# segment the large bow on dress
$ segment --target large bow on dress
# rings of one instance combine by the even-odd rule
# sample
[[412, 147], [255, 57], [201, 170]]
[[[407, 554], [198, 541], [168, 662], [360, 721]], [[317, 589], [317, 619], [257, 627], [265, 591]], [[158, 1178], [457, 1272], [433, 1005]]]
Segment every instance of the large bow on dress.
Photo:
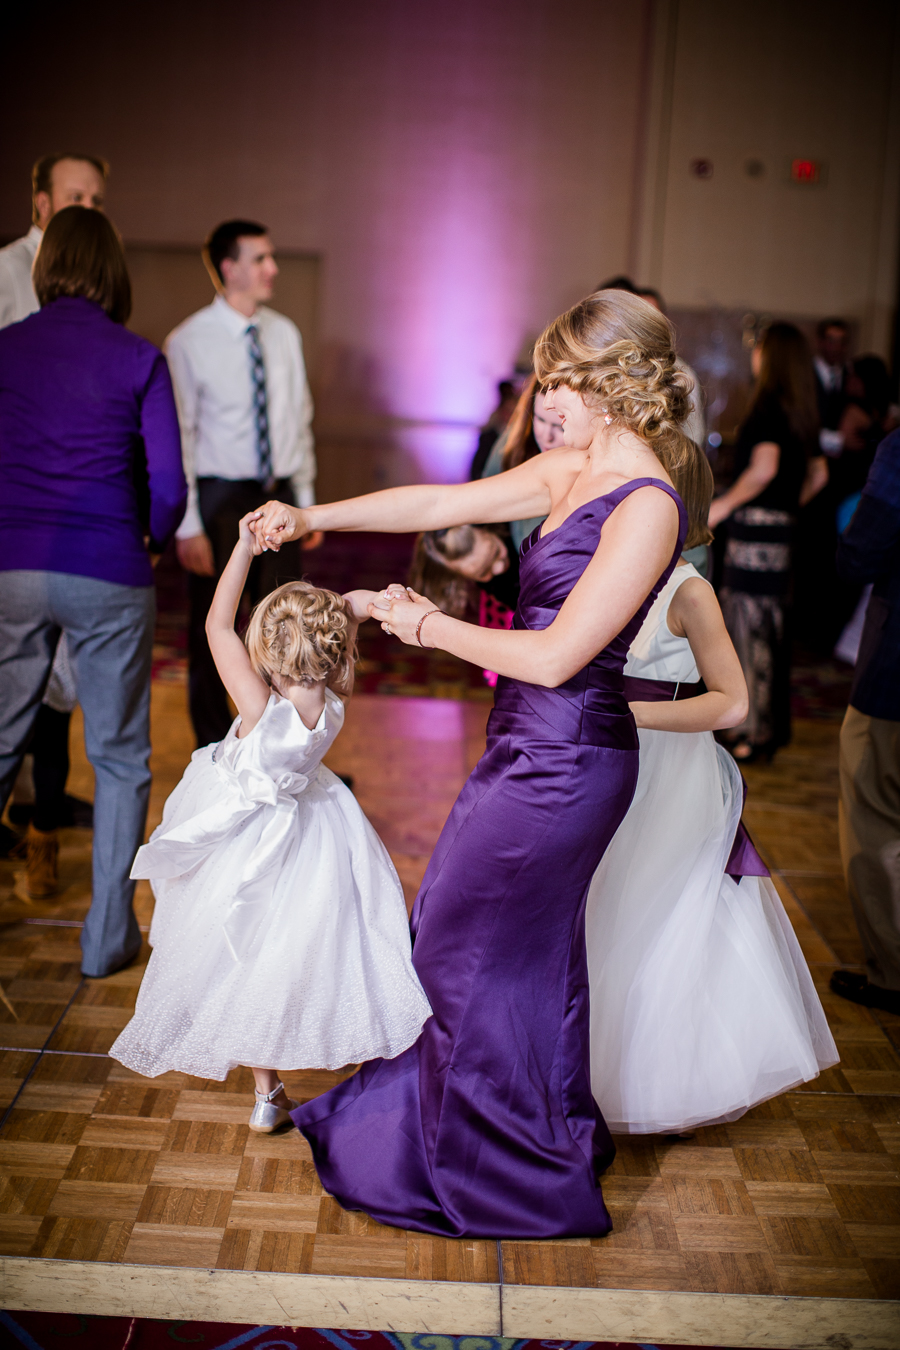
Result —
[[[253, 754], [242, 753], [246, 743], [231, 735], [215, 749], [215, 768], [218, 778], [208, 806], [168, 827], [165, 819], [137, 854], [131, 876], [161, 881], [182, 876], [210, 858], [218, 849], [239, 834], [252, 830], [253, 846], [242, 849], [243, 864], [237, 877], [223, 877], [230, 901], [221, 925], [234, 960], [243, 958], [257, 930], [263, 903], [271, 894], [275, 878], [289, 864], [299, 844], [298, 798], [318, 775], [318, 763], [306, 775], [284, 767], [268, 772], [255, 762]], [[195, 752], [191, 761], [207, 761], [212, 751], [209, 746]], [[291, 708], [290, 719], [300, 720]]]

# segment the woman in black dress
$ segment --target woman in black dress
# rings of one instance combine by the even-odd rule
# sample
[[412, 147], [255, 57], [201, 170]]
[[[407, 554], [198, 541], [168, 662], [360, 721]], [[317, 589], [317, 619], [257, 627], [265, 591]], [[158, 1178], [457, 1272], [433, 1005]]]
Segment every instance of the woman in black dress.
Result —
[[790, 323], [774, 323], [763, 334], [753, 352], [753, 371], [756, 381], [750, 410], [739, 432], [735, 460], [737, 477], [729, 490], [713, 502], [708, 523], [714, 529], [727, 518], [729, 525], [720, 598], [726, 625], [739, 655], [751, 697], [747, 721], [732, 733], [731, 751], [740, 762], [769, 757], [790, 739], [789, 622], [794, 532], [798, 510], [827, 483], [827, 466], [817, 447], [818, 420], [812, 355], [804, 335]]

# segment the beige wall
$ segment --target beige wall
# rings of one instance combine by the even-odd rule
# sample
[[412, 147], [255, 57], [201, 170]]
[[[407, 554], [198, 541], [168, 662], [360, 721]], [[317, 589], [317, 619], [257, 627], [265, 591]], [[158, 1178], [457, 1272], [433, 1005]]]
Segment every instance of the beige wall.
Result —
[[[888, 0], [757, 1], [750, 5], [711, 0], [661, 0], [656, 6], [654, 101], [647, 164], [639, 266], [677, 307], [698, 308], [717, 306], [817, 317], [839, 312], [858, 323], [861, 345], [890, 356], [892, 319], [896, 300], [900, 171], [900, 7]], [[795, 157], [823, 161], [827, 173], [820, 185], [801, 187], [790, 182], [789, 166]], [[689, 166], [696, 157], [711, 160], [714, 174], [706, 180], [693, 176]], [[746, 173], [749, 159], [763, 164], [761, 176]]]
[[[322, 255], [318, 382], [319, 440], [344, 460], [342, 483], [360, 474], [382, 482], [417, 473], [442, 478], [462, 475], [471, 453], [473, 428], [493, 407], [495, 382], [505, 376], [524, 338], [628, 260], [648, 0], [630, 6], [574, 0], [562, 8], [548, 0], [343, 0], [263, 0], [253, 7], [231, 1], [111, 5], [88, 2], [80, 6], [57, 6], [17, 22], [14, 60], [3, 63], [0, 233], [25, 227], [28, 167], [38, 153], [67, 143], [96, 149], [113, 163], [108, 209], [128, 241], [143, 243], [197, 244], [213, 222], [242, 213], [264, 220], [281, 247]], [[27, 48], [41, 46], [39, 91]]]
[[[529, 336], [607, 275], [626, 269], [661, 286], [671, 305], [693, 311], [716, 305], [815, 316], [837, 308], [862, 322], [867, 344], [883, 348], [894, 301], [897, 229], [895, 8], [885, 0], [759, 0], [751, 6], [726, 0], [569, 0], [564, 7], [549, 0], [262, 0], [253, 7], [230, 0], [87, 2], [22, 10], [8, 26], [0, 107], [0, 234], [13, 235], [28, 224], [27, 179], [31, 160], [52, 147], [81, 146], [110, 158], [109, 212], [132, 244], [197, 246], [212, 223], [236, 214], [263, 219], [282, 248], [321, 257], [315, 380], [323, 490], [346, 492], [416, 477], [461, 477], [473, 446], [473, 427], [491, 409], [494, 389]], [[796, 152], [828, 162], [828, 185], [805, 193], [782, 181], [783, 162]], [[691, 179], [686, 164], [698, 154], [714, 160], [710, 181]], [[767, 164], [765, 177], [751, 181], [742, 166], [751, 155]]]

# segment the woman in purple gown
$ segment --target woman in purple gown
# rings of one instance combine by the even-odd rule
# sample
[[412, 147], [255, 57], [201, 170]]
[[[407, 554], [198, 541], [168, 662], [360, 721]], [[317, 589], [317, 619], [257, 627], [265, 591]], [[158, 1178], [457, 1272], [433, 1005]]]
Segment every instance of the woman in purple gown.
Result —
[[371, 613], [410, 645], [436, 646], [500, 674], [484, 755], [462, 790], [439, 839], [413, 911], [414, 963], [434, 1011], [415, 1045], [395, 1059], [369, 1062], [359, 1073], [291, 1114], [311, 1145], [322, 1184], [347, 1208], [363, 1210], [385, 1224], [449, 1236], [538, 1238], [604, 1235], [611, 1226], [597, 1179], [614, 1157], [614, 1145], [591, 1096], [584, 912], [590, 879], [631, 801], [638, 772], [638, 740], [622, 690], [624, 657], [653, 599], [679, 557], [687, 519], [666, 471], [698, 451], [678, 429], [687, 409], [688, 380], [677, 371], [669, 322], [649, 304], [623, 291], [597, 292], [549, 327], [535, 349], [535, 369], [565, 427], [565, 445], [497, 477], [457, 486], [400, 488], [302, 511], [270, 502], [255, 527], [262, 546], [274, 547], [316, 529], [409, 531], [547, 515], [523, 547], [520, 602], [512, 631], [481, 629], [444, 614], [418, 595], [392, 585]]

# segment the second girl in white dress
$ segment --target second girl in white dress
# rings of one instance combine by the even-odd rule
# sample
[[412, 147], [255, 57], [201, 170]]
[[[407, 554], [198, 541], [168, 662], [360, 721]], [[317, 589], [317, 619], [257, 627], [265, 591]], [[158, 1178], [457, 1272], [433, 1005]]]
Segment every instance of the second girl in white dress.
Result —
[[[711, 730], [740, 719], [743, 679], [711, 587], [690, 564], [681, 563], [661, 591], [631, 647], [625, 668], [626, 692], [639, 726], [640, 768], [634, 800], [593, 878], [587, 903], [586, 928], [590, 980], [592, 1089], [613, 1133], [674, 1133], [702, 1124], [735, 1119], [753, 1105], [812, 1078], [839, 1058], [801, 949], [769, 875], [740, 875], [741, 870], [766, 871], [745, 836], [741, 859], [731, 859], [743, 803], [743, 781], [733, 758], [715, 741]], [[712, 485], [710, 473], [706, 492], [691, 484], [675, 483], [689, 511], [692, 535], [697, 519], [705, 522]], [[680, 701], [677, 696], [703, 675], [709, 692]]]

